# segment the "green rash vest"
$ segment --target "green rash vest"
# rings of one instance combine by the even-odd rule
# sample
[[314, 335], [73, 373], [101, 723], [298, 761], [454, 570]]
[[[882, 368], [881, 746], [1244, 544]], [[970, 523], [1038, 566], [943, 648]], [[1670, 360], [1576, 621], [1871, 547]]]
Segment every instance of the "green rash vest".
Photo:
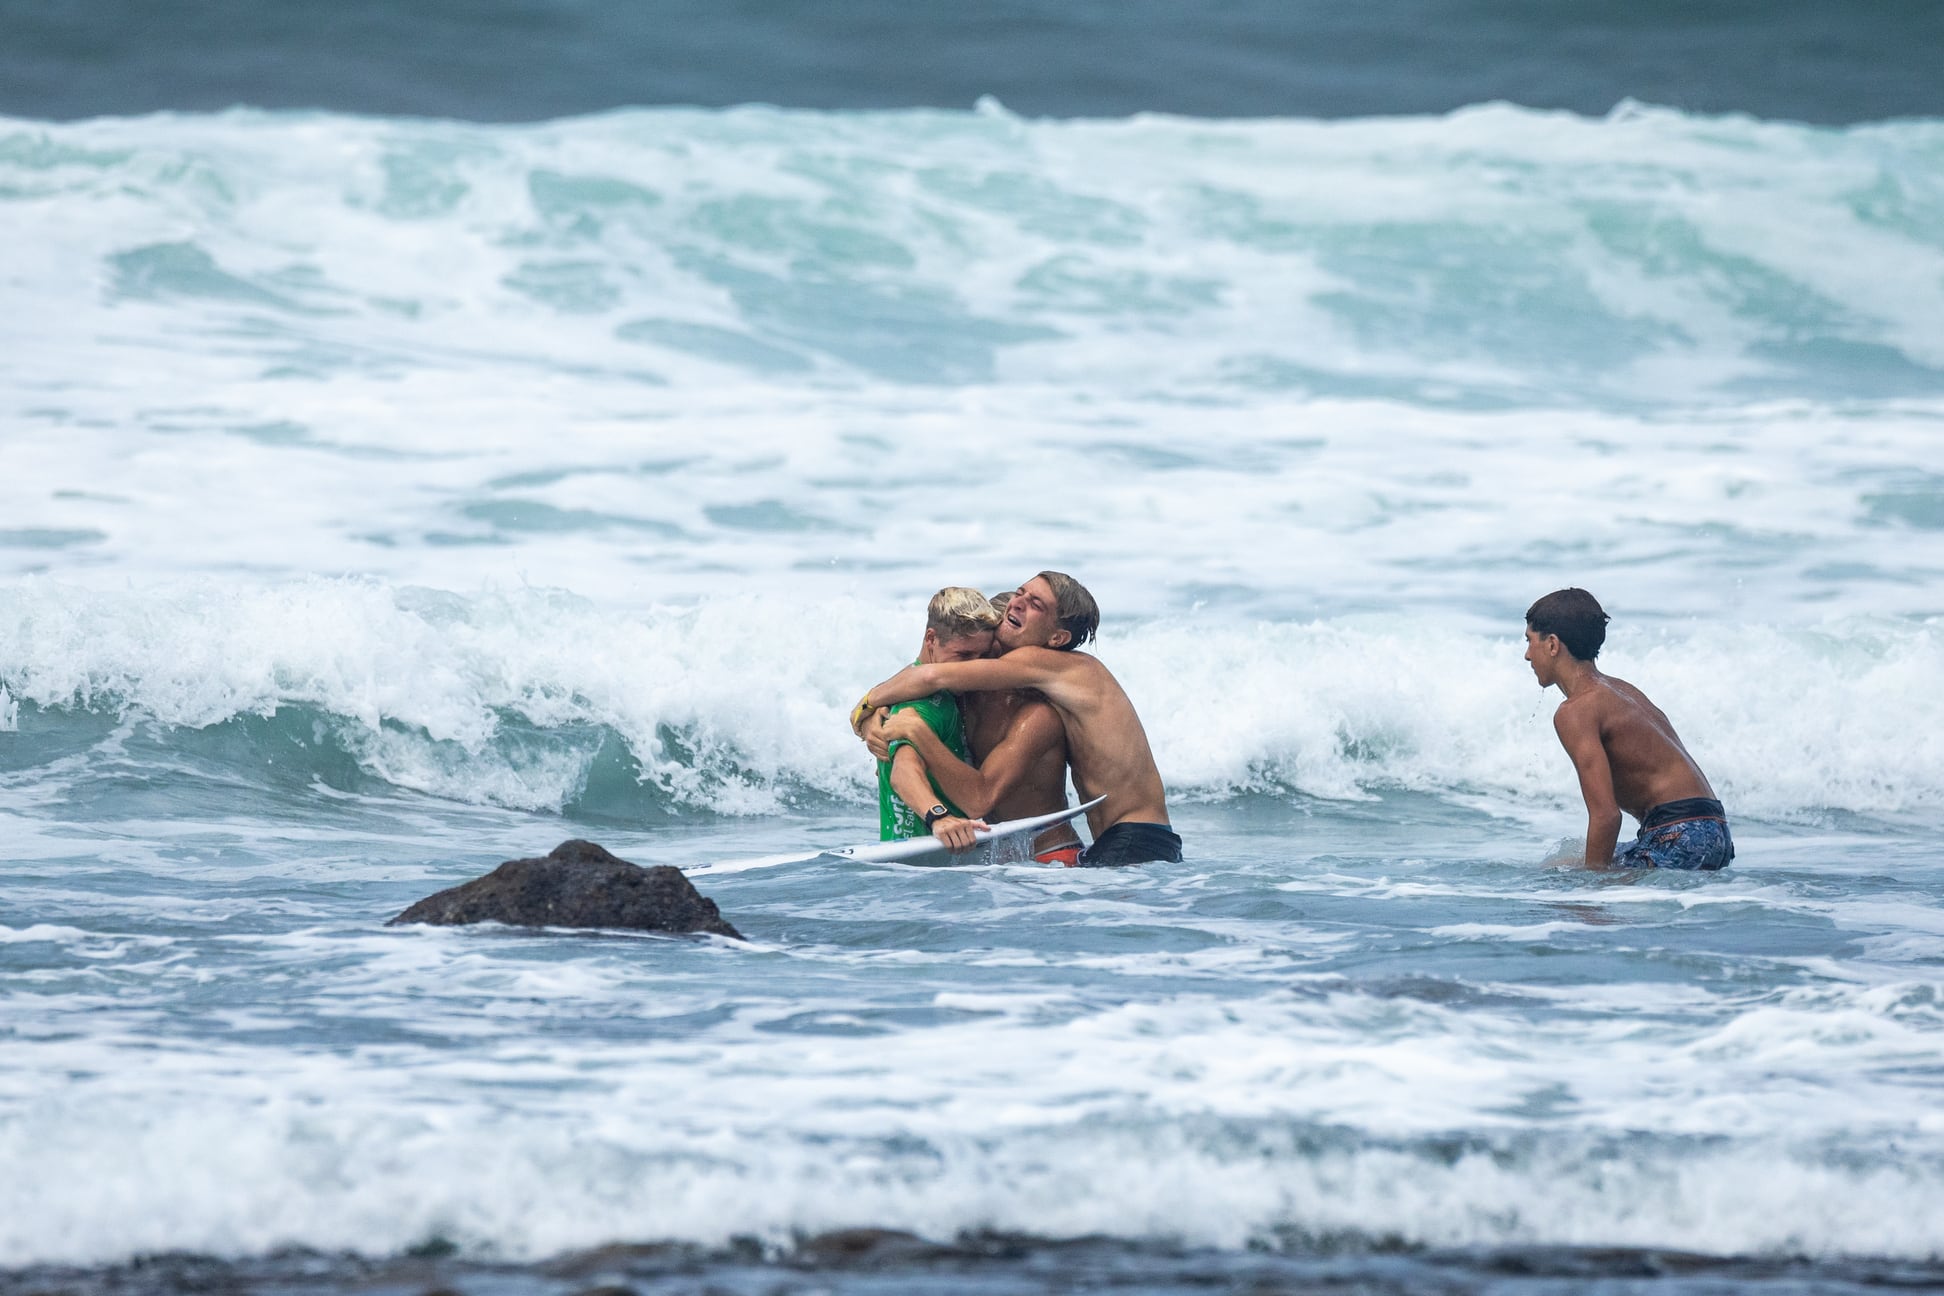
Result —
[[[951, 692], [941, 690], [927, 697], [891, 706], [892, 712], [914, 709], [952, 753], [962, 759], [969, 759], [962, 718], [957, 700]], [[899, 840], [930, 835], [920, 815], [907, 806], [892, 787], [890, 761], [879, 761], [877, 765], [881, 840]], [[953, 815], [963, 817], [963, 812], [946, 797], [934, 777], [929, 780], [939, 802], [946, 805]], [[891, 745], [891, 754], [910, 743], [901, 741]]]

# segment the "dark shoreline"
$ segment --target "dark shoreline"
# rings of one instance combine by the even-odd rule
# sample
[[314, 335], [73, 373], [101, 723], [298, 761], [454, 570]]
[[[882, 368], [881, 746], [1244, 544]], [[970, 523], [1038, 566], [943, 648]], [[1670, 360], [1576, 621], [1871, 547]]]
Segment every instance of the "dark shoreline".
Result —
[[851, 1229], [804, 1237], [782, 1250], [748, 1239], [714, 1250], [681, 1243], [611, 1245], [522, 1265], [465, 1257], [442, 1240], [385, 1259], [291, 1248], [254, 1258], [226, 1259], [183, 1252], [150, 1255], [99, 1267], [45, 1265], [0, 1271], [0, 1296], [314, 1296], [353, 1292], [371, 1296], [667, 1296], [682, 1292], [726, 1296], [808, 1296], [812, 1293], [966, 1293], [975, 1296], [1031, 1296], [1079, 1290], [1161, 1294], [1341, 1292], [1416, 1295], [1588, 1290], [1667, 1293], [1771, 1290], [1824, 1295], [1886, 1291], [1944, 1291], [1944, 1257], [1922, 1262], [1872, 1258], [1724, 1257], [1644, 1248], [1544, 1246], [1450, 1249], [1333, 1245], [1227, 1251], [1097, 1237], [1060, 1240], [1004, 1234], [969, 1234], [943, 1244], [893, 1230]]

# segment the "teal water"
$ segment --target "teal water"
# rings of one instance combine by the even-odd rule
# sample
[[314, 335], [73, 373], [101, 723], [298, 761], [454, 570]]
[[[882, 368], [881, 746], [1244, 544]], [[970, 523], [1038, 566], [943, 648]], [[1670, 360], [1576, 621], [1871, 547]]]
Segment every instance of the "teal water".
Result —
[[[1833, 130], [1639, 108], [1596, 119], [1504, 107], [1354, 122], [1032, 121], [990, 106], [976, 113], [636, 112], [523, 127], [259, 112], [0, 125], [0, 392], [0, 1263], [15, 1284], [116, 1283], [133, 1256], [190, 1250], [238, 1282], [348, 1284], [346, 1250], [387, 1265], [430, 1246], [470, 1285], [552, 1291], [548, 1258], [613, 1243], [667, 1243], [718, 1285], [960, 1283], [965, 1290], [1317, 1280], [1337, 1260], [1374, 1290], [1636, 1280], [1643, 1266], [1693, 1284], [1931, 1282], [1943, 1254], [1944, 906], [1940, 473], [1944, 300], [1935, 120]], [[1047, 565], [1080, 575], [1106, 609], [1099, 651], [1142, 711], [1189, 858], [1140, 871], [711, 865], [868, 837], [871, 767], [842, 721], [857, 692], [911, 657], [926, 595], [948, 582], [1001, 590]], [[1663, 705], [1730, 808], [1740, 858], [1719, 876], [1596, 875], [1549, 865], [1585, 822], [1518, 633], [1532, 598], [1569, 582], [1593, 588], [1616, 618], [1603, 662]], [[382, 927], [411, 900], [572, 836], [691, 873], [750, 942]], [[880, 1228], [971, 1251], [800, 1271], [810, 1238]]]
[[[1402, 791], [1351, 804], [1284, 794], [1181, 806], [1188, 863], [1130, 873], [813, 864], [710, 876], [707, 861], [856, 838], [864, 815], [830, 807], [744, 822], [692, 815], [650, 828], [462, 806], [415, 795], [284, 784], [241, 763], [31, 712], [21, 719], [0, 798], [9, 822], [6, 935], [11, 1251], [18, 1260], [82, 1260], [179, 1247], [247, 1255], [291, 1243], [380, 1254], [447, 1237], [477, 1256], [535, 1257], [622, 1238], [674, 1238], [709, 1246], [868, 1224], [943, 1238], [983, 1229], [1050, 1237], [1104, 1234], [1198, 1246], [1635, 1246], [1721, 1254], [1928, 1255], [1937, 1030], [1943, 1022], [1934, 818], [1738, 824], [1739, 863], [1723, 876], [1592, 875], [1543, 865], [1549, 841], [1506, 816]], [[591, 835], [637, 863], [688, 866], [750, 945], [614, 935], [382, 929], [410, 900], [570, 835]], [[169, 1193], [136, 1211], [103, 1212], [101, 1175]], [[21, 749], [63, 728], [74, 755], [36, 762]]]
[[47, 118], [218, 110], [235, 104], [488, 121], [536, 120], [633, 106], [768, 103], [810, 109], [966, 108], [988, 94], [1029, 115], [1100, 117], [1159, 111], [1214, 117], [1336, 117], [1432, 113], [1493, 100], [1597, 114], [1628, 98], [1700, 111], [1832, 124], [1938, 114], [1944, 107], [1928, 53], [1944, 41], [1944, 23], [1931, 5], [1893, 2], [1836, 10], [1804, 0], [1772, 0], [1757, 15], [1736, 4], [1649, 2], [1616, 13], [1502, 0], [1386, 0], [1349, 9], [1312, 0], [1236, 0], [1202, 12], [1157, 0], [999, 0], [960, 9], [867, 0], [828, 0], [815, 6], [663, 0], [639, 6], [552, 0], [351, 0], [327, 10], [212, 0], [177, 5], [168, 24], [123, 0], [83, 8], [10, 0], [0, 10], [10, 38], [0, 53], [0, 112]]

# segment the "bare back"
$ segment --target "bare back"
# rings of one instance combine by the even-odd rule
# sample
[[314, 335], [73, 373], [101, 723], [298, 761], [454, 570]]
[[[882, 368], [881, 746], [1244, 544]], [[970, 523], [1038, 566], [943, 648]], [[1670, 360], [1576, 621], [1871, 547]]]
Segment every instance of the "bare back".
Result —
[[[1030, 708], [1051, 709], [1049, 704], [1032, 693], [1020, 691], [963, 694], [960, 701], [967, 725], [967, 740], [974, 762], [982, 765], [989, 755], [1031, 718]], [[997, 799], [987, 813], [991, 819], [1016, 819], [1060, 810], [1066, 807], [1067, 755], [1063, 740], [1035, 754], [1021, 777]]]
[[1715, 797], [1710, 784], [1685, 748], [1665, 714], [1634, 686], [1617, 678], [1602, 674], [1593, 685], [1561, 704], [1560, 713], [1585, 708], [1591, 710], [1610, 768], [1615, 803], [1634, 818], [1641, 819], [1655, 806], [1690, 797]]
[[1163, 786], [1144, 728], [1130, 700], [1104, 664], [1084, 653], [1061, 654], [1073, 664], [1063, 669], [1057, 683], [1043, 690], [1065, 724], [1069, 760], [1076, 790], [1083, 801], [1105, 793], [1107, 800], [1087, 814], [1095, 839], [1109, 827], [1120, 822], [1169, 823]]
[[[960, 699], [967, 726], [967, 741], [974, 761], [983, 766], [993, 751], [1009, 740], [1034, 743], [1030, 733], [1062, 726], [1054, 707], [1030, 691], [1010, 690], [963, 694]], [[987, 817], [995, 821], [1028, 817], [1066, 809], [1067, 753], [1064, 738], [1046, 743], [1033, 755], [1022, 773], [987, 810]], [[1071, 826], [1062, 824], [1036, 838], [1035, 848], [1042, 850], [1079, 841]]]

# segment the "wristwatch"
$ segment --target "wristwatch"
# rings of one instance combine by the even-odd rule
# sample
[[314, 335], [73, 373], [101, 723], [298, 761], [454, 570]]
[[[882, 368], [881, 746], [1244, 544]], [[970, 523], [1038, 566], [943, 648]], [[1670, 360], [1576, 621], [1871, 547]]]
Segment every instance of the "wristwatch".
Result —
[[942, 804], [936, 804], [924, 814], [924, 825], [928, 832], [938, 819], [948, 817], [951, 813], [948, 807]]

